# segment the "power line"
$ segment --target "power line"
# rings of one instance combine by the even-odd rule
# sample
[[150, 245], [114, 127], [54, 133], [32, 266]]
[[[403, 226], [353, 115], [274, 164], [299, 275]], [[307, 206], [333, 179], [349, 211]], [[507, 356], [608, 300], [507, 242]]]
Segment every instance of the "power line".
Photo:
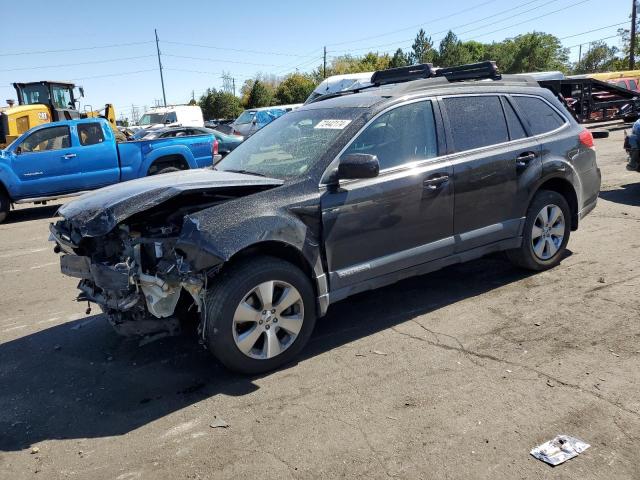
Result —
[[43, 50], [33, 51], [14, 52], [8, 53], [0, 53], [0, 56], [13, 56], [24, 55], [41, 54], [54, 53], [71, 52], [89, 50], [120, 47], [136, 45], [149, 44], [154, 42], [152, 41], [144, 41], [140, 42], [135, 42], [112, 44], [96, 46], [64, 49]]
[[73, 78], [70, 80], [82, 80], [99, 78], [124, 76], [141, 73], [146, 72], [153, 72], [158, 71], [154, 68], [152, 69], [139, 70], [135, 71], [122, 72], [111, 74], [107, 74], [99, 75], [84, 77], [79, 77]]
[[471, 39], [474, 39], [482, 37], [506, 30], [510, 28], [531, 22], [531, 21], [546, 17], [551, 15], [588, 2], [592, 0], [582, 0], [564, 7], [526, 20], [522, 22], [520, 22], [486, 33], [480, 35]]
[[327, 46], [333, 46], [346, 44], [351, 43], [356, 43], [362, 41], [371, 39], [378, 38], [400, 32], [410, 30], [423, 26], [435, 23], [439, 21], [447, 19], [458, 15], [481, 7], [494, 2], [497, 0], [489, 0], [482, 3], [464, 9], [442, 17], [437, 18], [428, 22], [417, 24], [411, 26], [380, 34], [361, 38], [360, 39], [333, 43], [327, 44]]
[[266, 51], [259, 51], [253, 50], [232, 48], [190, 43], [169, 41], [162, 41], [162, 43], [176, 45], [204, 48], [237, 52], [245, 53], [249, 53], [263, 55], [267, 55], [284, 56], [304, 58], [306, 56], [297, 54], [289, 53]]
[[277, 67], [281, 67], [284, 65], [279, 65], [260, 63], [245, 62], [241, 61], [227, 60], [198, 57], [179, 55], [169, 54], [163, 53], [162, 55], [166, 57], [173, 57], [178, 58], [189, 59], [222, 63], [228, 63], [246, 65], [260, 66]]
[[575, 34], [559, 38], [559, 40], [563, 40], [576, 37], [581, 35], [598, 31], [626, 24], [629, 22], [625, 21], [620, 23], [610, 25], [603, 27], [598, 28]]
[[583, 42], [582, 43], [573, 45], [565, 48], [570, 49], [578, 47], [582, 45], [590, 44], [610, 39], [619, 37], [618, 33], [617, 35], [614, 35], [597, 39]]
[[49, 68], [70, 67], [84, 65], [105, 63], [137, 59], [153, 57], [155, 55], [145, 55], [141, 56], [125, 57], [103, 60], [100, 60], [84, 62], [79, 62], [67, 64], [48, 65], [44, 65], [36, 67], [23, 67], [8, 69], [3, 69], [3, 72], [17, 71], [26, 70], [36, 70]]
[[[432, 33], [431, 35], [437, 35], [478, 23], [490, 19], [494, 19], [494, 21], [489, 25], [508, 20], [513, 17], [525, 14], [559, 0], [550, 0], [543, 4], [531, 9], [512, 15], [511, 17], [496, 21], [495, 17], [500, 16], [539, 1], [541, 0], [529, 0], [510, 8], [500, 11], [488, 16], [463, 24], [447, 28], [447, 29]], [[369, 47], [351, 49], [346, 52], [350, 52], [377, 49], [375, 48], [385, 47], [401, 43], [410, 42], [415, 38], [411, 38], [373, 46]], [[463, 34], [487, 27], [488, 25], [484, 25], [462, 33]]]

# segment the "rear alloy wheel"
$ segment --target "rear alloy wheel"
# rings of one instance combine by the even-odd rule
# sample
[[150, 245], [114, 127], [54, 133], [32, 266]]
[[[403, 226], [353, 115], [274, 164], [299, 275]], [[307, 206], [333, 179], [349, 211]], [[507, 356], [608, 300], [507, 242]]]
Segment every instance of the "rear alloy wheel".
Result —
[[276, 258], [264, 256], [245, 259], [227, 267], [211, 281], [212, 287], [208, 289], [206, 296], [206, 317], [205, 330], [207, 344], [214, 355], [229, 369], [246, 374], [255, 374], [272, 370], [292, 360], [302, 349], [312, 333], [315, 323], [315, 296], [310, 282], [306, 275], [293, 264]]
[[550, 204], [543, 207], [537, 215], [532, 228], [531, 241], [532, 247], [535, 254], [540, 260], [548, 260], [554, 256], [559, 250], [563, 243], [566, 226], [565, 219], [561, 209], [556, 205]]
[[534, 197], [528, 209], [524, 227], [522, 244], [520, 248], [507, 251], [507, 256], [514, 264], [527, 269], [539, 271], [552, 268], [558, 264], [563, 257], [569, 239], [571, 228], [571, 213], [568, 203], [562, 195], [554, 191], [543, 191], [538, 192]]
[[4, 222], [8, 216], [8, 215], [10, 208], [10, 201], [8, 197], [4, 192], [0, 190], [0, 223]]

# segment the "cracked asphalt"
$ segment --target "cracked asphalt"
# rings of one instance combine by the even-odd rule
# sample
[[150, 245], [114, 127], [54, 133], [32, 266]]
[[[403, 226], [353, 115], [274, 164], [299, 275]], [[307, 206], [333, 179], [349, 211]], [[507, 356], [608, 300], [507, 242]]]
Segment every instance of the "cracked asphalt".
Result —
[[[117, 337], [96, 310], [85, 314], [86, 305], [75, 304], [75, 282], [59, 273], [58, 261], [47, 241], [47, 226], [56, 206], [19, 208], [0, 229], [0, 477], [10, 479], [207, 479], [230, 478], [298, 479], [322, 478], [485, 479], [640, 479], [640, 256], [640, 174], [626, 171], [621, 129], [612, 129], [610, 139], [596, 141], [604, 181], [599, 204], [571, 237], [568, 257], [554, 270], [535, 275], [515, 269], [499, 255], [456, 266], [355, 297], [331, 307], [299, 361], [275, 373], [253, 378], [230, 375], [188, 336], [144, 344]], [[528, 455], [531, 448], [561, 433], [573, 435], [591, 444], [591, 449], [554, 469]], [[230, 426], [211, 428], [221, 420]]]

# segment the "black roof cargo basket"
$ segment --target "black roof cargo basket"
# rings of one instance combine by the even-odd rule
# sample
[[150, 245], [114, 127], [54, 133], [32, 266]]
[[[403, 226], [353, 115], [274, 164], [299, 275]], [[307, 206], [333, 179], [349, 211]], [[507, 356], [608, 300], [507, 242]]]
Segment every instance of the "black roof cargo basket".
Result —
[[442, 76], [446, 78], [450, 81], [458, 81], [473, 80], [488, 79], [499, 80], [501, 79], [501, 75], [495, 61], [485, 61], [483, 62], [475, 63], [452, 67], [441, 68], [437, 69], [435, 76]]
[[433, 77], [435, 73], [433, 65], [429, 63], [419, 64], [402, 67], [381, 70], [374, 72], [371, 78], [371, 83], [377, 86], [404, 82], [408, 81]]

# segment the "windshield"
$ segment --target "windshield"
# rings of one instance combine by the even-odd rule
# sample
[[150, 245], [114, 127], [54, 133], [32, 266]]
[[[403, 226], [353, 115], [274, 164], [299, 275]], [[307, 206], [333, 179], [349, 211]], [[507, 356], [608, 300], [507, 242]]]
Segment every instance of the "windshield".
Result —
[[22, 90], [23, 102], [25, 105], [36, 104], [49, 104], [49, 94], [48, 90], [45, 85], [39, 84], [25, 86]]
[[234, 124], [247, 124], [251, 122], [256, 114], [256, 111], [245, 111], [235, 120]]
[[340, 134], [350, 123], [361, 115], [363, 109], [344, 109], [328, 108], [322, 109], [300, 110], [288, 113], [257, 132], [216, 165], [216, 169], [228, 171], [238, 171], [284, 179], [297, 177], [306, 173], [331, 146]]
[[177, 117], [175, 112], [169, 112], [167, 113], [145, 113], [140, 119], [138, 123], [140, 125], [148, 125], [169, 123], [173, 123], [177, 122]]

